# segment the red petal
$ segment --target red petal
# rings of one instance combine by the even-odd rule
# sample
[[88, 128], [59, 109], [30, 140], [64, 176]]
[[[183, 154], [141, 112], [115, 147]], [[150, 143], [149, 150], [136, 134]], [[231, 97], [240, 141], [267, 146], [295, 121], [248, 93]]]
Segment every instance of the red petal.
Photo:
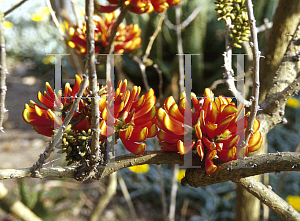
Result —
[[177, 143], [177, 141], [182, 140], [183, 140], [183, 136], [181, 136], [173, 134], [168, 133], [162, 130], [160, 130], [157, 135], [158, 139], [165, 142], [172, 143]]
[[211, 151], [209, 150], [206, 154], [207, 156], [205, 160], [205, 165], [206, 173], [209, 174], [213, 173], [217, 168], [217, 167], [215, 164], [214, 166], [213, 159], [217, 153], [217, 151], [213, 150], [215, 151]]
[[142, 154], [145, 150], [146, 145], [143, 143], [139, 143], [128, 140], [125, 139], [124, 141], [122, 138], [122, 141], [126, 149], [132, 153], [138, 155]]
[[190, 141], [183, 143], [180, 139], [177, 143], [177, 147], [180, 154], [183, 155], [189, 153], [191, 150], [192, 152], [193, 145], [194, 147], [194, 142], [192, 141]]
[[202, 141], [203, 139], [203, 144], [210, 150], [212, 150], [210, 151], [216, 150], [216, 146], [215, 142], [209, 140], [205, 137], [203, 137]]
[[53, 129], [52, 128], [47, 126], [43, 127], [39, 126], [33, 126], [33, 127], [36, 132], [45, 136], [52, 137], [50, 136], [54, 135]]
[[118, 7], [119, 6], [103, 6], [99, 4], [95, 4], [95, 10], [100, 13], [111, 13], [115, 11]]
[[201, 158], [201, 162], [203, 160], [204, 154], [204, 148], [203, 144], [201, 140], [198, 140], [197, 142], [196, 149], [198, 154]]
[[80, 131], [84, 130], [87, 131], [90, 127], [89, 117], [87, 115], [84, 119], [75, 125], [74, 126], [75, 129]]
[[217, 122], [220, 123], [228, 116], [234, 114], [236, 114], [237, 110], [237, 108], [234, 104], [230, 104], [226, 106], [219, 115], [218, 120]]

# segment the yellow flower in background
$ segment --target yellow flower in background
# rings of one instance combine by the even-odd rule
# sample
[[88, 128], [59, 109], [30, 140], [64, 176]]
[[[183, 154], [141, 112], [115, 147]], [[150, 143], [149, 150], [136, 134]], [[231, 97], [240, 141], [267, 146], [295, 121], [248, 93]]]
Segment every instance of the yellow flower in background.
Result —
[[177, 180], [180, 184], [181, 180], [182, 179], [186, 176], [185, 175], [186, 170], [182, 169], [180, 170], [179, 171], [177, 175]]
[[34, 22], [39, 22], [43, 21], [47, 19], [49, 14], [50, 14], [50, 11], [48, 7], [40, 7], [42, 8], [38, 8], [36, 11], [36, 13], [31, 15], [31, 20], [36, 21]]
[[6, 29], [13, 28], [14, 27], [13, 23], [10, 22], [5, 20], [3, 24], [4, 28]]
[[296, 196], [290, 195], [286, 198], [287, 201], [295, 210], [300, 211], [300, 196]]
[[55, 60], [55, 56], [51, 55], [49, 56], [48, 56], [44, 58], [43, 58], [42, 62], [45, 64], [49, 64], [50, 63], [54, 64]]
[[148, 172], [150, 168], [148, 164], [143, 164], [145, 165], [138, 165], [130, 167], [129, 168], [131, 171], [135, 173], [139, 173], [144, 174]]
[[289, 99], [286, 103], [286, 105], [291, 107], [294, 108], [298, 108], [300, 105], [300, 101], [297, 99], [292, 97], [292, 98]]

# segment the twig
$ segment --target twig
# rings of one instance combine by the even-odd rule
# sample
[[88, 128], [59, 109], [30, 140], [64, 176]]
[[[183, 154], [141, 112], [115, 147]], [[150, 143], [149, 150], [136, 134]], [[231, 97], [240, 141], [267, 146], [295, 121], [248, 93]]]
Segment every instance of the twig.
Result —
[[258, 44], [257, 32], [254, 14], [253, 11], [252, 1], [250, 0], [246, 0], [246, 4], [248, 16], [249, 21], [250, 25], [251, 38], [253, 43], [252, 49], [253, 57], [253, 83], [251, 100], [252, 100], [251, 110], [246, 129], [245, 134], [245, 142], [247, 146], [251, 134], [253, 130], [252, 128], [255, 120], [256, 114], [258, 110], [259, 92], [259, 63], [261, 52], [259, 51]]
[[94, 23], [93, 19], [94, 9], [94, 0], [86, 0], [86, 16], [87, 32], [86, 30], [87, 38], [87, 58], [88, 56], [87, 63], [88, 67], [87, 68], [89, 79], [89, 88], [92, 99], [91, 102], [91, 128], [92, 132], [91, 141], [91, 150], [90, 163], [86, 169], [87, 169], [86, 173], [87, 177], [82, 178], [86, 179], [93, 175], [93, 173], [96, 173], [97, 165], [99, 164], [100, 158], [99, 134], [100, 133], [99, 128], [99, 99], [97, 82], [97, 78], [95, 62], [95, 52], [94, 29]]
[[224, 84], [225, 82], [225, 80], [223, 79], [219, 79], [215, 81], [214, 81], [209, 88], [212, 90], [215, 90], [219, 84]]
[[178, 188], [177, 177], [179, 170], [179, 166], [176, 164], [174, 167], [172, 181], [171, 193], [170, 200], [169, 210], [168, 219], [170, 221], [175, 221], [175, 217], [176, 203], [176, 197]]
[[4, 116], [5, 112], [9, 111], [5, 108], [5, 100], [7, 87], [5, 81], [7, 72], [6, 65], [6, 53], [5, 46], [4, 29], [3, 24], [4, 18], [2, 12], [0, 12], [0, 132], [4, 132], [3, 128]]
[[187, 219], [185, 219], [189, 203], [189, 198], [186, 198], [184, 201], [181, 211], [181, 214], [180, 221], [184, 221]]
[[65, 34], [60, 25], [58, 21], [54, 11], [51, 4], [50, 0], [46, 0], [46, 3], [49, 9], [52, 19], [53, 22], [57, 28], [61, 35], [63, 39], [62, 40], [66, 39], [65, 38]]
[[[200, 12], [202, 8], [202, 7], [206, 1], [203, 2], [195, 8], [191, 14], [187, 17], [185, 21], [184, 21], [180, 24], [179, 25], [179, 29], [180, 27], [181, 31], [185, 29], [196, 17]], [[166, 25], [167, 25], [168, 28], [176, 31], [177, 27], [177, 23], [176, 25], [172, 24], [170, 20], [169, 20], [167, 16], [165, 16], [164, 20]]]
[[[144, 55], [141, 60], [139, 57], [135, 56], [133, 58], [134, 61], [138, 64], [142, 74], [144, 84], [147, 91], [150, 89], [150, 86], [147, 79], [146, 70], [146, 64], [148, 57], [149, 56], [154, 42], [158, 34], [161, 30], [162, 23], [164, 20], [164, 16], [165, 18], [166, 11], [164, 11], [160, 17], [158, 24], [152, 36], [151, 36]], [[154, 64], [153, 66], [157, 71], [160, 76], [158, 66], [154, 67]], [[161, 94], [161, 91], [160, 92]]]
[[161, 106], [160, 105], [163, 101], [162, 102], [163, 96], [163, 90], [162, 92], [163, 84], [163, 79], [162, 72], [159, 68], [157, 64], [153, 64], [153, 66], [156, 70], [158, 74], [159, 78], [159, 83], [158, 87], [159, 91], [159, 94], [157, 102], [156, 101], [157, 106]]
[[140, 69], [142, 74], [143, 82], [147, 91], [151, 90], [150, 89], [150, 86], [147, 79], [146, 70], [146, 66], [139, 57], [135, 56], [134, 55], [133, 59], [139, 66]]
[[[162, 211], [163, 219], [161, 220], [166, 221], [167, 221], [167, 208], [166, 195], [164, 182], [162, 169], [161, 165], [157, 165], [158, 177], [158, 181], [160, 189], [160, 198], [162, 206]], [[154, 141], [154, 146], [156, 150], [158, 150], [162, 147], [160, 147], [158, 138], [155, 138]]]
[[166, 25], [169, 29], [176, 30], [176, 28], [174, 27], [177, 27], [173, 24], [172, 23], [168, 18], [166, 14], [164, 21], [164, 25], [165, 23]]
[[130, 214], [131, 212], [131, 217], [133, 221], [137, 221], [138, 220], [137, 217], [136, 210], [135, 212], [134, 206], [131, 199], [130, 195], [126, 186], [126, 184], [120, 173], [118, 173], [118, 179], [120, 187], [126, 201], [129, 208]]
[[120, 24], [123, 20], [125, 17], [130, 5], [126, 6], [122, 8], [120, 13], [115, 24], [114, 25], [113, 29], [108, 41], [108, 45], [104, 51], [105, 51], [104, 53], [110, 52], [108, 53], [111, 54], [112, 54], [114, 49], [113, 41], [114, 41], [116, 33], [117, 33], [118, 28]]
[[203, 6], [203, 5], [207, 3], [207, 1], [203, 1], [202, 3], [198, 5], [188, 17], [187, 19], [180, 24], [180, 29], [182, 30], [186, 28], [196, 17], [200, 12]]
[[14, 194], [10, 194], [5, 186], [0, 182], [0, 200], [4, 206], [12, 212], [15, 216], [19, 217], [23, 220], [28, 221], [42, 221], [42, 219], [41, 219], [37, 216], [27, 207], [21, 202], [12, 195]]
[[230, 37], [229, 35], [231, 23], [231, 18], [229, 17], [227, 17], [225, 21], [225, 29], [226, 53], [225, 51], [223, 55], [224, 57], [224, 70], [225, 68], [224, 76], [223, 76], [228, 89], [235, 98], [242, 103], [244, 103], [245, 106], [248, 107], [252, 104], [244, 98], [236, 88], [235, 86], [234, 79], [234, 72], [232, 68], [232, 48], [230, 44]]
[[[198, 155], [194, 154], [192, 160], [194, 166], [200, 166], [204, 169], [187, 169], [186, 176], [182, 181], [182, 184], [188, 184], [196, 187], [208, 185], [246, 177], [247, 176], [252, 176], [267, 173], [286, 171], [300, 171], [300, 153], [288, 152], [280, 152], [276, 153], [271, 153], [254, 156], [243, 159], [239, 159], [239, 165], [244, 165], [240, 167], [237, 164], [237, 160], [224, 163], [218, 159], [214, 160], [214, 164], [218, 165], [217, 170], [209, 176], [205, 174], [204, 163], [200, 159]], [[149, 164], [175, 164], [184, 165], [184, 156], [174, 152], [152, 151], [146, 151], [141, 155], [128, 154], [116, 157], [115, 162], [115, 167], [111, 168], [98, 166], [98, 171], [95, 177], [95, 179], [99, 180], [112, 173], [121, 169], [136, 165]], [[79, 167], [80, 166], [71, 166], [67, 167], [41, 168], [39, 177], [34, 177], [37, 178], [60, 177], [74, 178]], [[0, 180], [28, 177], [31, 175], [30, 168], [25, 168], [21, 169], [0, 169]]]
[[109, 181], [106, 192], [101, 196], [96, 205], [89, 219], [89, 221], [97, 221], [104, 210], [106, 206], [107, 206], [111, 199], [115, 194], [117, 189], [117, 172], [110, 174], [110, 176]]
[[162, 165], [157, 165], [157, 170], [159, 175], [158, 180], [160, 188], [160, 199], [162, 204], [163, 220], [164, 221], [166, 221], [167, 215], [167, 208], [166, 197], [165, 188], [164, 184], [162, 171], [161, 166]]
[[8, 15], [9, 13], [13, 11], [19, 7], [28, 0], [24, 0], [20, 2], [15, 5], [11, 8], [5, 12], [4, 11], [4, 16]]
[[[182, 5], [182, 1], [180, 4], [175, 7], [176, 28], [177, 44], [177, 50], [179, 57], [179, 97], [182, 92], [184, 92], [184, 66], [183, 47], [183, 43], [181, 34], [180, 23], [181, 11]], [[174, 165], [172, 181], [171, 193], [171, 197], [170, 201], [168, 219], [170, 221], [175, 221], [176, 200], [176, 197], [178, 188], [177, 177], [176, 177], [179, 171], [179, 167], [176, 163], [176, 165]]]
[[273, 210], [284, 219], [290, 221], [299, 221], [300, 219], [300, 214], [290, 205], [270, 189], [257, 180], [251, 177], [246, 177], [248, 178], [244, 178], [237, 180], [232, 180], [246, 189], [253, 195], [258, 198], [261, 202], [265, 204]]
[[182, 2], [178, 4], [180, 5], [175, 6], [176, 27], [177, 45], [177, 51], [179, 55], [178, 57], [179, 61], [179, 88], [180, 92], [179, 97], [184, 90], [184, 69], [183, 44], [181, 33], [180, 24], [180, 19]]
[[282, 91], [269, 98], [260, 104], [262, 110], [260, 114], [261, 115], [258, 115], [260, 122], [260, 131], [264, 134], [265, 134], [275, 126], [282, 121], [284, 113], [285, 105], [287, 100], [296, 94], [297, 94], [300, 89], [300, 76], [299, 78], [294, 80], [294, 82], [293, 82]]
[[264, 19], [264, 24], [258, 27], [257, 28], [257, 33], [259, 33], [267, 30], [268, 29], [272, 28], [273, 24], [273, 22], [269, 22], [269, 20], [268, 19]]
[[154, 42], [158, 34], [161, 30], [162, 23], [163, 23], [166, 12], [166, 9], [160, 16], [160, 18], [155, 31], [154, 32], [152, 36], [151, 36], [148, 44], [144, 55], [142, 59], [142, 62], [145, 63], [147, 59], [150, 54], [150, 52], [152, 48]]
[[87, 84], [87, 79], [86, 75], [83, 75], [83, 80], [82, 80], [80, 88], [77, 95], [77, 98], [74, 102], [71, 108], [59, 129], [57, 133], [51, 141], [50, 141], [43, 154], [40, 154], [40, 156], [36, 163], [30, 168], [32, 178], [33, 177], [39, 177], [42, 175], [39, 172], [46, 160], [55, 149], [56, 144], [60, 141], [61, 138], [63, 133], [68, 125], [74, 114], [75, 113], [80, 101], [83, 94], [86, 88]]

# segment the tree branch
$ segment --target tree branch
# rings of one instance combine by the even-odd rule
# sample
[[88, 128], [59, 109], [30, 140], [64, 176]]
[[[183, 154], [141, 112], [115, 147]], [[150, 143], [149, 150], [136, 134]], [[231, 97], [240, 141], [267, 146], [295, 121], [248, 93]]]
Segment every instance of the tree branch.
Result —
[[257, 112], [258, 108], [259, 92], [259, 63], [261, 52], [259, 51], [258, 44], [257, 31], [254, 14], [253, 10], [252, 1], [250, 0], [246, 0], [246, 4], [248, 16], [249, 21], [250, 25], [251, 38], [253, 43], [252, 47], [253, 59], [253, 77], [252, 98], [252, 102], [250, 115], [248, 121], [248, 122], [245, 133], [245, 142], [247, 146], [251, 134], [253, 130], [253, 126]]
[[5, 108], [5, 100], [7, 88], [5, 80], [6, 78], [6, 74], [8, 73], [6, 67], [6, 53], [5, 46], [4, 29], [3, 24], [4, 18], [2, 12], [0, 12], [0, 132], [4, 132], [3, 128], [4, 116], [5, 112], [9, 111]]
[[252, 104], [244, 98], [236, 88], [235, 86], [234, 77], [234, 72], [232, 68], [232, 47], [230, 43], [230, 37], [229, 35], [231, 23], [231, 18], [229, 17], [227, 17], [225, 21], [225, 32], [226, 50], [223, 55], [224, 57], [224, 68], [225, 70], [223, 78], [224, 78], [226, 84], [228, 89], [234, 97], [242, 103], [247, 107], [248, 107]]
[[246, 177], [248, 178], [244, 178], [237, 180], [232, 180], [246, 189], [253, 195], [256, 197], [263, 203], [269, 207], [273, 210], [284, 219], [290, 221], [299, 221], [300, 219], [300, 214], [290, 205], [275, 193], [269, 188], [257, 180], [251, 177]]
[[28, 0], [22, 0], [22, 1], [18, 3], [8, 10], [4, 12], [4, 16], [8, 15], [10, 13], [19, 7]]
[[271, 153], [259, 155], [251, 157], [247, 157], [244, 159], [240, 159], [220, 164], [215, 172], [209, 175], [205, 174], [205, 169], [187, 169], [186, 175], [181, 182], [184, 187], [187, 184], [194, 187], [204, 186], [227, 181], [234, 180], [246, 177], [251, 176], [267, 173], [286, 171], [300, 171], [300, 153], [290, 152], [280, 152], [276, 153]]
[[90, 153], [88, 157], [89, 159], [83, 162], [79, 169], [81, 171], [76, 178], [78, 180], [85, 180], [93, 176], [97, 171], [97, 167], [100, 161], [100, 156], [99, 135], [100, 131], [99, 126], [99, 97], [98, 92], [99, 90], [97, 84], [97, 78], [95, 62], [95, 51], [94, 28], [94, 22], [93, 18], [94, 12], [94, 0], [86, 0], [86, 22], [87, 28], [86, 32], [87, 42], [87, 70], [89, 78], [89, 91], [92, 98], [91, 101], [91, 128], [92, 132], [91, 139], [91, 149]]
[[[201, 166], [201, 169], [187, 169], [186, 176], [182, 181], [182, 185], [188, 184], [195, 187], [203, 186], [256, 175], [267, 173], [285, 171], [300, 171], [300, 153], [288, 152], [271, 153], [254, 156], [243, 159], [239, 159], [238, 166], [236, 160], [224, 163], [218, 159], [214, 159], [214, 164], [218, 165], [217, 170], [208, 176], [205, 172], [204, 163], [197, 154], [193, 154], [193, 166]], [[175, 164], [184, 165], [184, 156], [174, 152], [152, 151], [146, 151], [141, 155], [128, 154], [116, 157], [115, 165], [113, 168], [98, 165], [98, 173], [94, 177], [99, 180], [112, 173], [121, 169], [136, 165], [149, 164]], [[59, 167], [51, 168], [41, 168], [39, 176], [35, 178], [64, 177], [75, 178], [75, 174], [78, 172], [78, 166], [74, 166], [58, 168]], [[0, 169], [0, 180], [16, 178], [30, 177], [30, 168], [25, 168], [21, 169]]]

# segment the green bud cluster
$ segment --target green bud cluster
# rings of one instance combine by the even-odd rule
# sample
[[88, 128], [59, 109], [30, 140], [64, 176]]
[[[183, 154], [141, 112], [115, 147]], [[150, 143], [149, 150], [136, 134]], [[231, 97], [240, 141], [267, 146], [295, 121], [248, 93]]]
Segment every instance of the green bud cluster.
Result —
[[231, 30], [229, 34], [232, 40], [231, 45], [233, 47], [241, 48], [240, 42], [241, 43], [244, 41], [249, 41], [248, 35], [250, 34], [250, 28], [248, 19], [247, 10], [245, 4], [245, 0], [218, 0], [215, 2], [217, 14], [216, 12], [216, 14], [218, 17], [218, 21], [222, 20], [222, 19], [226, 21], [227, 18], [230, 18], [232, 22], [231, 21], [231, 26], [230, 28]]
[[[66, 157], [67, 165], [69, 165], [76, 162], [80, 162], [83, 158], [84, 159], [89, 150], [89, 148], [91, 144], [91, 128], [87, 131], [82, 130], [80, 133], [79, 131], [75, 132], [72, 128], [72, 126], [70, 123], [66, 128], [66, 129], [62, 135], [61, 142], [60, 142], [58, 147], [57, 148], [61, 149], [60, 153], [67, 153]], [[55, 131], [55, 135], [56, 133], [58, 131]]]

